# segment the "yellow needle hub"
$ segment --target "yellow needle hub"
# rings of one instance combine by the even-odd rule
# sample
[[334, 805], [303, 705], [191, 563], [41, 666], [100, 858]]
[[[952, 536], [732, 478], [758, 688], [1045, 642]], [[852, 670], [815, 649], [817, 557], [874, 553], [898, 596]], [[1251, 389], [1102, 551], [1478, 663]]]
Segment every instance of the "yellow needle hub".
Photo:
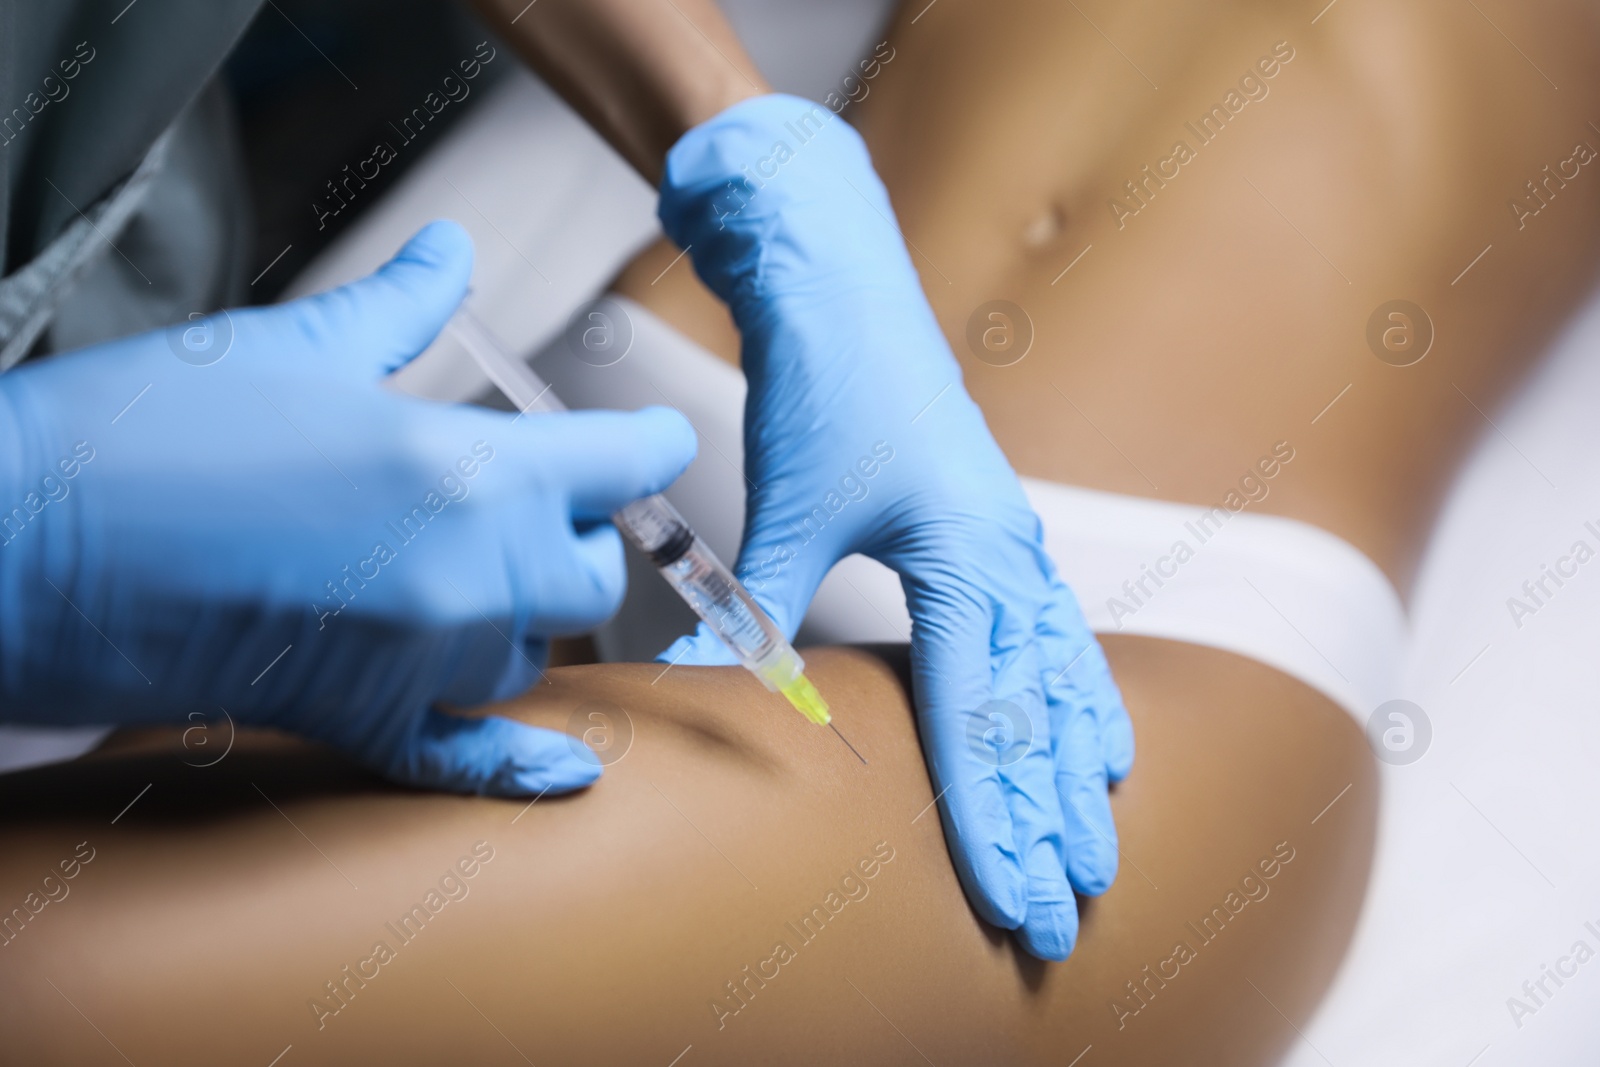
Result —
[[803, 674], [797, 674], [791, 682], [780, 687], [781, 692], [799, 712], [812, 722], [819, 725], [829, 725], [831, 717], [828, 704], [815, 687]]

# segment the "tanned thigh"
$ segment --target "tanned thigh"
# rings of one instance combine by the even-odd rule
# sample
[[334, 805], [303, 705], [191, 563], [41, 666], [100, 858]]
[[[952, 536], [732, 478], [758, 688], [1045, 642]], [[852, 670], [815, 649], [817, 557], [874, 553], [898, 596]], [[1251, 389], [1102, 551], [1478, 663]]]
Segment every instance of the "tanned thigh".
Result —
[[1083, 931], [1070, 961], [1036, 962], [971, 912], [952, 869], [904, 687], [902, 651], [814, 650], [807, 659], [857, 754], [734, 669], [629, 665], [570, 667], [498, 712], [588, 738], [609, 764], [598, 784], [577, 796], [504, 800], [431, 794], [388, 786], [324, 751], [278, 738], [229, 737], [228, 725], [0, 779], [0, 1060], [32, 1064], [273, 1062], [320, 1063], [680, 1063], [1066, 1063], [1092, 1043], [1095, 1063], [1270, 1063], [1321, 996], [1354, 924], [1371, 852], [1377, 785], [1360, 729], [1326, 700], [1276, 671], [1228, 654], [1160, 640], [1113, 636], [1105, 644], [1137, 725], [1139, 765], [1113, 797], [1123, 859], [1117, 884], [1100, 900], [1082, 901]]

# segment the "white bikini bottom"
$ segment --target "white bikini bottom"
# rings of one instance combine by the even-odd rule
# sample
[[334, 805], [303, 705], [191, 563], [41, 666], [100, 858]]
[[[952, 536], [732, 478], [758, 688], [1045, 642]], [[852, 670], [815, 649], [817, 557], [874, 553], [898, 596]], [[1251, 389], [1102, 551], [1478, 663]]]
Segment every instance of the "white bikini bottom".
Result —
[[[1355, 547], [1325, 531], [1300, 521], [1242, 510], [1171, 503], [1023, 478], [1023, 485], [1044, 526], [1047, 547], [1094, 630], [1168, 638], [1230, 651], [1271, 666], [1324, 693], [1363, 723], [1377, 706], [1394, 696], [1408, 636], [1400, 598], [1377, 566]], [[618, 342], [599, 355], [581, 347], [582, 331], [569, 330], [536, 356], [534, 366], [569, 406], [626, 408], [666, 403], [683, 411], [701, 435], [700, 455], [668, 495], [711, 546], [731, 564], [739, 545], [744, 509], [741, 427], [745, 387], [742, 374], [630, 299], [610, 297], [598, 302], [584, 321]], [[802, 643], [907, 641], [911, 626], [898, 576], [871, 560], [855, 555], [837, 565], [820, 588], [799, 634]], [[694, 624], [690, 612], [637, 554], [629, 553], [629, 595], [621, 612], [596, 637], [605, 660], [649, 660]]]

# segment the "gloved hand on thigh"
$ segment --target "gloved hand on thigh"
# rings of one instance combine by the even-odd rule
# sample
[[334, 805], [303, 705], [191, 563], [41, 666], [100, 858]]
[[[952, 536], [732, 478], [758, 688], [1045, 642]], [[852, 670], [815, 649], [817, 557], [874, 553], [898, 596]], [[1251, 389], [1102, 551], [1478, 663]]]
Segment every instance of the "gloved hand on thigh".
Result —
[[[744, 425], [748, 507], [737, 571], [766, 610], [791, 637], [825, 574], [843, 556], [862, 552], [899, 572], [913, 621], [910, 637], [916, 701], [928, 763], [956, 870], [980, 915], [995, 925], [1016, 930], [1030, 953], [1055, 960], [1070, 954], [1078, 928], [1073, 890], [1095, 896], [1112, 884], [1119, 858], [1106, 788], [1129, 771], [1134, 751], [1131, 724], [1102, 652], [1043, 547], [1041, 525], [975, 404], [924, 294], [887, 196], [858, 134], [824, 107], [795, 97], [771, 94], [739, 103], [686, 134], [668, 154], [659, 213], [669, 236], [690, 253], [701, 279], [728, 304], [742, 336], [742, 359], [749, 386]], [[661, 656], [692, 663], [729, 661], [705, 627]]]

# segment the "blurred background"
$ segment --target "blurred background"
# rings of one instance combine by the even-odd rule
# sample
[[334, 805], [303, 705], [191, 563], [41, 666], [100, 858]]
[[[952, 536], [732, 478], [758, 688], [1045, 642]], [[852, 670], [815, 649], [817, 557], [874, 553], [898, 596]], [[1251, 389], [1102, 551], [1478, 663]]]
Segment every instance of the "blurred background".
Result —
[[[425, 0], [349, 0], [334, 5], [306, 0], [278, 0], [262, 7], [222, 72], [237, 111], [255, 218], [255, 238], [248, 278], [273, 267], [252, 290], [252, 302], [270, 303], [296, 274], [375, 203], [519, 62], [514, 58], [485, 65], [467, 100], [447, 106], [368, 183], [359, 201], [321, 225], [310, 205], [326, 199], [328, 178], [370, 156], [375, 143], [399, 141], [390, 124], [406, 114], [481, 41], [495, 38], [464, 4]], [[288, 246], [290, 250], [274, 265], [273, 258]]]

